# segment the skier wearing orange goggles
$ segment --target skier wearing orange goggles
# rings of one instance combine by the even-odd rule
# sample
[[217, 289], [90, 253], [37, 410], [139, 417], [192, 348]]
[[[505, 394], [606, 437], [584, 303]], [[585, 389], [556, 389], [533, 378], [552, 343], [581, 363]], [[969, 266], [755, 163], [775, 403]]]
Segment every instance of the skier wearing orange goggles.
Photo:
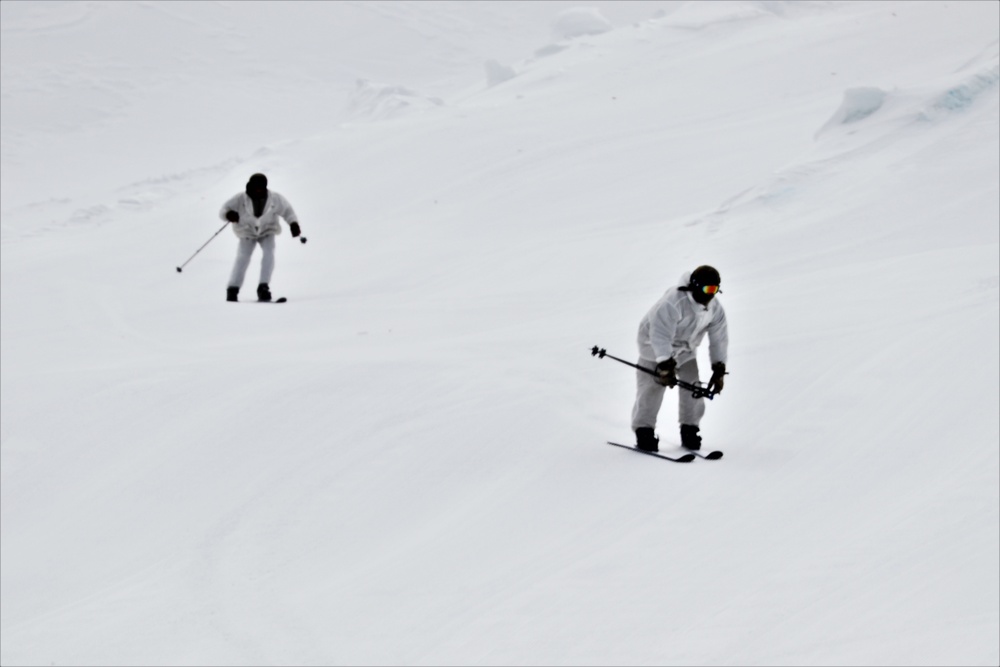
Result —
[[[645, 316], [640, 324], [638, 338], [640, 359], [638, 365], [654, 372], [637, 372], [637, 393], [632, 415], [632, 428], [636, 435], [636, 448], [646, 451], [658, 451], [658, 441], [655, 430], [665, 388], [678, 386], [679, 382], [700, 386], [696, 350], [707, 335], [709, 342], [709, 356], [712, 374], [705, 389], [711, 396], [722, 392], [726, 373], [728, 330], [725, 312], [715, 296], [720, 293], [721, 276], [713, 266], [703, 265], [682, 277], [678, 285], [669, 289]], [[699, 450], [701, 445], [700, 422], [705, 410], [705, 399], [688, 391], [679, 392], [678, 418], [682, 446], [690, 450]]]

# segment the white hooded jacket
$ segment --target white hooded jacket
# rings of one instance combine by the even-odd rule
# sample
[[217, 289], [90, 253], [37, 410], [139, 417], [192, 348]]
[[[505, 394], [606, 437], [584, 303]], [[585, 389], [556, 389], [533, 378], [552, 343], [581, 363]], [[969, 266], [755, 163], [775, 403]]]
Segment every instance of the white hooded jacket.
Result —
[[684, 273], [677, 286], [669, 288], [645, 316], [639, 325], [638, 338], [640, 357], [659, 363], [672, 357], [680, 366], [696, 358], [696, 350], [707, 332], [709, 339], [709, 355], [711, 364], [727, 362], [728, 338], [727, 322], [723, 307], [716, 296], [705, 307], [695, 301], [690, 292], [678, 289], [689, 284], [690, 273]]
[[254, 215], [253, 204], [249, 195], [244, 192], [235, 195], [224, 204], [220, 211], [220, 218], [225, 221], [227, 211], [231, 210], [239, 213], [239, 221], [232, 224], [232, 228], [237, 237], [244, 239], [259, 239], [269, 235], [281, 233], [280, 217], [290, 224], [297, 221], [297, 217], [293, 209], [284, 197], [273, 191], [268, 191], [268, 197], [262, 214], [259, 218]]

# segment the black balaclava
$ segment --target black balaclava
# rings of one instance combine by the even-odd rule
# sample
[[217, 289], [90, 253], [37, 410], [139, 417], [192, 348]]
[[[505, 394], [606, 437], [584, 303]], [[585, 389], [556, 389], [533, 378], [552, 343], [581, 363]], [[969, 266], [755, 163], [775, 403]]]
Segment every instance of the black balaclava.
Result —
[[714, 298], [714, 294], [705, 294], [702, 290], [703, 286], [713, 285], [717, 286], [721, 284], [721, 278], [719, 272], [713, 267], [706, 265], [702, 265], [692, 271], [686, 291], [690, 291], [694, 300], [701, 305], [706, 305]]
[[263, 214], [265, 205], [268, 197], [267, 180], [265, 174], [257, 173], [251, 176], [246, 185], [246, 192], [252, 200], [254, 215], [259, 218]]

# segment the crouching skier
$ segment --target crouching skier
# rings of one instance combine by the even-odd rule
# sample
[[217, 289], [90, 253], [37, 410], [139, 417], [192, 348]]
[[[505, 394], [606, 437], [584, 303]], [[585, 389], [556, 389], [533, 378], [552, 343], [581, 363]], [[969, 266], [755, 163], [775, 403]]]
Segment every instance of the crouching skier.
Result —
[[268, 190], [265, 174], [252, 174], [246, 186], [245, 192], [235, 195], [224, 204], [220, 212], [220, 218], [229, 221], [239, 241], [236, 259], [227, 285], [227, 301], [236, 301], [254, 250], [258, 243], [263, 251], [257, 295], [259, 301], [271, 301], [272, 297], [269, 286], [274, 267], [275, 235], [282, 233], [279, 218], [283, 218], [289, 226], [293, 237], [300, 237], [301, 231], [296, 214], [286, 199], [278, 193]]
[[[694, 384], [700, 382], [696, 351], [707, 332], [709, 339], [709, 351], [712, 373], [707, 389], [714, 393], [722, 393], [726, 370], [728, 335], [726, 317], [721, 303], [715, 299], [721, 280], [719, 272], [711, 266], [700, 266], [690, 273], [682, 275], [678, 285], [668, 289], [641, 321], [638, 333], [639, 365], [657, 370], [655, 376], [637, 370], [637, 394], [632, 415], [632, 429], [636, 433], [637, 449], [658, 452], [658, 439], [655, 435], [656, 422], [666, 387], [675, 387], [678, 380]], [[679, 417], [682, 446], [691, 450], [700, 450], [699, 425], [705, 410], [705, 398], [695, 398], [691, 391], [681, 390], [679, 394]]]

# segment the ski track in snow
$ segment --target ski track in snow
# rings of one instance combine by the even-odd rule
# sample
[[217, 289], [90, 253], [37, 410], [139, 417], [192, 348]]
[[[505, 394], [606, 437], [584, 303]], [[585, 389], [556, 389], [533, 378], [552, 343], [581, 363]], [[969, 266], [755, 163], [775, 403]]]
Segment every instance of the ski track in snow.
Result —
[[[0, 432], [2, 664], [997, 664], [1000, 660], [1000, 66], [996, 3], [713, 2], [709, 3], [331, 3], [275, 4], [85, 3], [2, 3], [2, 416]], [[702, 435], [725, 459], [676, 466], [602, 446], [628, 437], [633, 371], [587, 353], [593, 344], [630, 359], [639, 318], [680, 273], [704, 262], [720, 267], [732, 341], [726, 393], [709, 404]], [[273, 291], [292, 300], [279, 311], [222, 302], [234, 244], [224, 232], [178, 275], [173, 270], [219, 227], [218, 207], [260, 170], [299, 212], [308, 245], [280, 235]], [[679, 443], [671, 392], [658, 428], [665, 450]], [[257, 255], [241, 296], [251, 298]], [[274, 39], [253, 46], [263, 24]]]

